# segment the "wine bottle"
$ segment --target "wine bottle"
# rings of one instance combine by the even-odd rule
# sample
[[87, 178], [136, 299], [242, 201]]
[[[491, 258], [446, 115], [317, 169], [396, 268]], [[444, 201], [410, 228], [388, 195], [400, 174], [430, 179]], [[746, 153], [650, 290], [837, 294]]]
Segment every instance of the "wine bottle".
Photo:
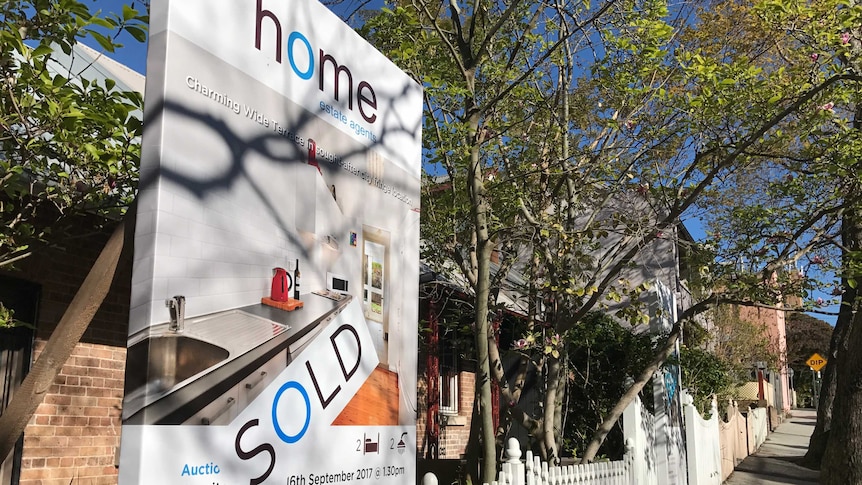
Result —
[[299, 261], [297, 258], [293, 277], [294, 291], [294, 299], [299, 300], [300, 298], [300, 290], [299, 292], [300, 280], [301, 274], [299, 268]]

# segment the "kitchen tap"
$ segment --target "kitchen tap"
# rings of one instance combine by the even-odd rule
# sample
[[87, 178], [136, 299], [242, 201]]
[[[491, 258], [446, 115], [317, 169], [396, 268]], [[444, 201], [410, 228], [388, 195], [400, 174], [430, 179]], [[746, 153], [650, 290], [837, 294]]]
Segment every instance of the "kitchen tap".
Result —
[[165, 301], [167, 307], [168, 307], [170, 315], [170, 324], [169, 329], [173, 332], [179, 332], [183, 331], [184, 325], [185, 301], [185, 297], [181, 295], [177, 295], [172, 298]]

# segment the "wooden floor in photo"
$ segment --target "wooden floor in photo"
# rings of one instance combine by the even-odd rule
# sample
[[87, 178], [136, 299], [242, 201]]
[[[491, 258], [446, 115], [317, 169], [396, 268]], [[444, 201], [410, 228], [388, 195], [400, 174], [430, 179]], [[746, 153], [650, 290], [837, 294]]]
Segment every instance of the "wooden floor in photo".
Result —
[[399, 395], [397, 374], [382, 367], [377, 367], [372, 373], [353, 398], [332, 424], [337, 425], [398, 425], [398, 407]]

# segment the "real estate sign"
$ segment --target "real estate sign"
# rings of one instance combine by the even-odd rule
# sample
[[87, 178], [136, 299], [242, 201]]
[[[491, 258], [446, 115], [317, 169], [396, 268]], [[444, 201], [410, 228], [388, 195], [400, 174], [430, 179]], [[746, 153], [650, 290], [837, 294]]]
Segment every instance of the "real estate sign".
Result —
[[152, 0], [147, 76], [145, 124], [138, 204], [120, 466], [120, 484], [246, 484], [403, 483], [415, 480], [416, 394], [421, 87], [314, 0]]

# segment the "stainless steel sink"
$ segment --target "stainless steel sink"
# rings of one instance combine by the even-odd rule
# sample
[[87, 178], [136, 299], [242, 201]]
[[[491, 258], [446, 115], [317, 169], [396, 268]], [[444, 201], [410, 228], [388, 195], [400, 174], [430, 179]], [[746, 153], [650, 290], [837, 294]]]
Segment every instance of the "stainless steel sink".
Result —
[[239, 310], [230, 310], [211, 314], [185, 318], [183, 331], [172, 331], [167, 323], [154, 326], [130, 338], [128, 347], [123, 414], [124, 420], [151, 404], [177, 392], [198, 379], [204, 379], [215, 370], [269, 340], [288, 330], [288, 326]]
[[150, 395], [171, 389], [177, 384], [227, 359], [229, 355], [228, 350], [205, 341], [179, 334], [166, 334], [157, 336], [152, 336], [140, 341], [129, 347], [127, 355], [127, 368], [135, 370], [127, 373], [125, 388], [127, 395], [143, 391]]

